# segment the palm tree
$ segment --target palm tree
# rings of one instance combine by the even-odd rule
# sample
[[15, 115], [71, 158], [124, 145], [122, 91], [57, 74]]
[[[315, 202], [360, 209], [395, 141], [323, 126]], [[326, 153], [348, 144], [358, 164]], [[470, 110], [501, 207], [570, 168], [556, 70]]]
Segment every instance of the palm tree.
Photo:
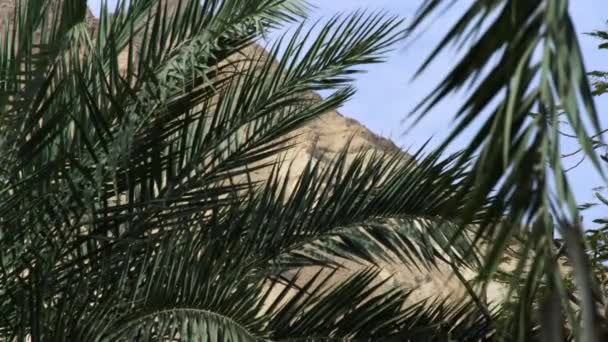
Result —
[[[297, 0], [185, 0], [174, 3], [156, 0], [120, 1], [112, 15], [104, 5], [97, 25], [88, 25], [86, 1], [31, 0], [18, 3], [13, 16], [6, 19], [0, 47], [1, 100], [0, 131], [0, 339], [41, 341], [190, 340], [205, 341], [311, 340], [478, 340], [492, 335], [494, 311], [485, 307], [472, 289], [473, 303], [448, 304], [440, 300], [406, 304], [410, 291], [379, 277], [381, 261], [397, 261], [431, 269], [441, 260], [455, 266], [475, 265], [475, 259], [463, 253], [470, 248], [468, 240], [451, 238], [461, 226], [460, 212], [465, 206], [466, 168], [454, 167], [455, 157], [441, 158], [439, 154], [416, 155], [416, 162], [401, 155], [361, 154], [347, 164], [346, 151], [326, 166], [310, 161], [291, 192], [287, 188], [286, 165], [274, 159], [293, 144], [293, 132], [310, 120], [343, 104], [354, 92], [349, 80], [363, 65], [382, 61], [383, 53], [404, 36], [401, 20], [375, 13], [360, 12], [327, 20], [315, 37], [301, 27], [270, 47], [270, 58], [240, 53], [271, 29], [306, 18], [307, 4]], [[343, 260], [364, 265], [344, 279], [335, 278], [344, 268]], [[271, 168], [269, 180], [253, 179], [253, 170]], [[332, 92], [322, 100], [304, 96], [313, 89]], [[472, 214], [474, 223], [486, 221], [486, 206]], [[302, 275], [305, 269], [316, 270], [308, 279]]]
[[[463, 219], [490, 195], [500, 200], [495, 202], [496, 211], [506, 213], [500, 220], [489, 220], [480, 224], [480, 235], [493, 237], [482, 273], [482, 284], [491, 279], [510, 245], [517, 244], [520, 248], [520, 256], [510, 281], [515, 300], [506, 309], [512, 322], [501, 327], [496, 335], [524, 341], [536, 330], [547, 341], [559, 341], [572, 338], [579, 341], [600, 341], [605, 318], [597, 310], [603, 300], [597, 296], [596, 285], [584, 247], [586, 240], [581, 227], [579, 211], [562, 160], [559, 122], [565, 122], [571, 127], [584, 155], [592, 162], [596, 170], [603, 174], [604, 169], [594, 148], [594, 138], [601, 132], [598, 117], [574, 27], [568, 12], [569, 0], [476, 0], [468, 3], [462, 14], [421, 67], [420, 73], [449, 45], [471, 47], [438, 86], [412, 112], [418, 117], [424, 116], [445, 97], [467, 85], [468, 95], [462, 106], [454, 114], [456, 124], [443, 147], [468, 129], [472, 130], [472, 137], [462, 154], [463, 162], [473, 161], [469, 182], [474, 190]], [[416, 31], [436, 12], [449, 7], [457, 8], [452, 1], [424, 0], [412, 23], [411, 30]], [[570, 293], [566, 275], [558, 271], [560, 258], [567, 258], [574, 273], [575, 294]], [[529, 270], [524, 278], [519, 279], [523, 270]], [[571, 332], [565, 333], [563, 327]]]

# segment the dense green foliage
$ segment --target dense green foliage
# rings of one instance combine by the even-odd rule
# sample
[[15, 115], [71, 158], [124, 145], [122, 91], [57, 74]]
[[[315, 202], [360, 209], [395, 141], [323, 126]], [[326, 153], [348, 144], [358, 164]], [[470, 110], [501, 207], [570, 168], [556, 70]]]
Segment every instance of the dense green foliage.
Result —
[[[63, 341], [140, 341], [177, 339], [191, 341], [324, 340], [476, 340], [492, 333], [488, 312], [482, 316], [479, 298], [456, 305], [436, 300], [405, 305], [410, 292], [379, 277], [379, 260], [391, 260], [430, 268], [449, 251], [459, 262], [475, 263], [472, 258], [462, 258], [467, 239], [449, 240], [459, 225], [458, 212], [464, 205], [464, 197], [454, 197], [465, 185], [466, 174], [453, 166], [455, 158], [416, 154], [416, 161], [397, 155], [361, 155], [348, 163], [343, 153], [326, 167], [311, 161], [291, 192], [275, 156], [291, 146], [293, 130], [346, 101], [353, 93], [350, 78], [366, 64], [380, 62], [385, 51], [405, 35], [400, 19], [362, 12], [336, 17], [321, 25], [314, 36], [300, 29], [270, 47], [270, 59], [238, 54], [271, 29], [279, 29], [285, 23], [302, 21], [308, 12], [304, 2], [293, 0], [182, 0], [176, 9], [159, 0], [121, 1], [112, 16], [104, 6], [97, 28], [85, 23], [86, 1], [22, 1], [5, 29], [0, 50], [0, 156], [0, 340]], [[367, 263], [368, 267], [339, 282], [333, 280], [341, 259]], [[251, 182], [250, 173], [265, 167], [274, 170], [267, 181]], [[316, 266], [318, 270], [309, 280], [299, 277], [303, 266]], [[315, 90], [331, 92], [324, 100], [311, 99], [307, 92]]]
[[[295, 145], [294, 132], [311, 120], [340, 106], [354, 94], [351, 79], [367, 64], [382, 62], [384, 54], [451, 1], [424, 0], [408, 30], [400, 19], [366, 11], [335, 17], [306, 32], [307, 3], [299, 0], [122, 0], [112, 12], [104, 5], [97, 26], [87, 22], [86, 1], [27, 0], [19, 3], [13, 16], [4, 19], [0, 50], [0, 341], [142, 341], [155, 340], [222, 341], [360, 340], [367, 341], [561, 340], [602, 341], [606, 324], [601, 286], [605, 285], [606, 229], [583, 233], [579, 212], [562, 160], [560, 120], [570, 126], [584, 156], [602, 173], [602, 157], [596, 150], [601, 131], [593, 97], [606, 91], [601, 72], [594, 72], [595, 83], [589, 82], [565, 0], [474, 0], [420, 69], [422, 73], [441, 51], [453, 43], [471, 48], [432, 93], [413, 111], [421, 118], [446, 97], [470, 84], [464, 104], [454, 114], [457, 124], [439, 151], [408, 156], [363, 152], [351, 161], [345, 151], [327, 163], [311, 160], [293, 184], [280, 155]], [[412, 291], [381, 276], [382, 265], [389, 262], [430, 270], [447, 263], [469, 293], [461, 302], [433, 298], [420, 302], [409, 301]], [[497, 307], [484, 302], [485, 288], [498, 278], [511, 290]], [[285, 30], [285, 35], [268, 47], [268, 56], [244, 53], [271, 30]], [[473, 137], [463, 152], [446, 158], [442, 152], [455, 138], [472, 129]], [[459, 271], [470, 268], [479, 276], [469, 283]], [[505, 259], [513, 262], [511, 272], [499, 269]], [[267, 180], [252, 177], [259, 170], [268, 170]], [[325, 99], [311, 98], [310, 91], [324, 91]], [[364, 265], [356, 270], [345, 270], [346, 262]], [[295, 31], [286, 32], [284, 24], [295, 24]]]

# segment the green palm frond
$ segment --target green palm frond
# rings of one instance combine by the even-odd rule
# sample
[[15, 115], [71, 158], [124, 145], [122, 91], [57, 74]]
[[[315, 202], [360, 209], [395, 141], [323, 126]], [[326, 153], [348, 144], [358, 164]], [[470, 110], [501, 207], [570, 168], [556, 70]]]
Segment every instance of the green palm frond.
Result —
[[[64, 314], [61, 318], [73, 320], [60, 325], [75, 330], [62, 333], [72, 338], [88, 340], [118, 340], [135, 336], [142, 338], [188, 336], [198, 339], [247, 341], [264, 338], [275, 340], [307, 338], [321, 340], [376, 339], [380, 337], [415, 340], [420, 336], [441, 340], [442, 336], [460, 336], [464, 339], [475, 340], [492, 332], [492, 327], [475, 305], [467, 302], [455, 306], [442, 301], [427, 301], [404, 307], [409, 292], [403, 289], [386, 289], [388, 280], [380, 281], [377, 270], [362, 271], [335, 285], [332, 269], [337, 266], [319, 258], [314, 264], [330, 268], [330, 273], [319, 270], [308, 280], [301, 281], [298, 274], [287, 280], [284, 276], [286, 268], [281, 266], [281, 254], [297, 250], [324, 236], [346, 236], [343, 226], [359, 226], [361, 221], [374, 220], [378, 213], [389, 216], [431, 220], [434, 215], [446, 215], [439, 204], [430, 202], [426, 208], [421, 197], [428, 193], [429, 187], [416, 185], [459, 175], [459, 172], [443, 170], [444, 162], [433, 155], [418, 162], [379, 155], [367, 161], [375, 167], [361, 169], [364, 153], [347, 166], [344, 153], [326, 169], [315, 172], [313, 161], [297, 181], [298, 187], [290, 196], [276, 186], [284, 184], [284, 177], [275, 176], [262, 188], [251, 193], [253, 197], [242, 204], [217, 208], [193, 228], [191, 220], [158, 245], [132, 246], [127, 255], [115, 255], [104, 258], [97, 268], [89, 270], [85, 279], [76, 273], [65, 284], [70, 286], [61, 293], [80, 293], [80, 296], [65, 296], [60, 306], [81, 307], [74, 315]], [[418, 232], [409, 229], [407, 223], [386, 226], [375, 236], [378, 247], [372, 247], [362, 258], [369, 256], [372, 263], [392, 241], [408, 242], [390, 251], [415, 251], [434, 248]], [[402, 201], [409, 196], [418, 202], [400, 203], [391, 213], [371, 208], [350, 211], [351, 217], [340, 211], [328, 210], [323, 203], [337, 203], [330, 197], [349, 194], [369, 197], [368, 205], [393, 193], [399, 193]], [[385, 185], [396, 183], [394, 179], [372, 181], [383, 165], [402, 169], [394, 175], [402, 180], [413, 178], [416, 182], [403, 184], [397, 189]], [[358, 257], [356, 251], [342, 247], [339, 256]], [[350, 239], [359, 243], [375, 240], [356, 235]], [[196, 331], [214, 335], [195, 336]], [[306, 194], [317, 201], [301, 199]], [[418, 262], [422, 259], [407, 259], [407, 263]], [[440, 232], [424, 231], [432, 237]], [[358, 193], [364, 184], [370, 188]], [[455, 183], [444, 182], [447, 189]], [[308, 209], [302, 205], [314, 201]], [[83, 298], [86, 288], [90, 297]], [[323, 251], [332, 251], [331, 245]]]
[[[560, 135], [556, 124], [559, 114], [565, 112], [565, 119], [581, 145], [581, 149], [599, 172], [603, 172], [590, 138], [600, 131], [599, 120], [574, 27], [569, 13], [567, 0], [538, 0], [532, 1], [492, 0], [472, 2], [421, 66], [420, 72], [425, 71], [430, 63], [450, 45], [462, 47], [468, 44], [470, 48], [428, 97], [417, 106], [414, 112], [420, 119], [447, 96], [467, 87], [467, 98], [453, 115], [457, 123], [444, 143], [444, 147], [466, 131], [474, 133], [463, 153], [464, 160], [474, 157], [470, 182], [475, 191], [469, 195], [470, 201], [463, 215], [468, 216], [491, 194], [501, 200], [505, 218], [498, 223], [488, 222], [482, 225], [482, 231], [493, 238], [482, 275], [488, 278], [497, 268], [507, 248], [523, 236], [522, 255], [517, 270], [533, 262], [539, 269], [522, 289], [521, 298], [530, 298], [540, 280], [550, 285], [550, 292], [558, 293], [558, 307], [565, 312], [578, 340], [598, 341], [595, 329], [578, 329], [581, 323], [572, 315], [563, 284], [563, 278], [556, 270], [555, 260], [557, 251], [553, 243], [554, 230], [564, 236], [576, 263], [577, 285], [583, 300], [582, 311], [582, 324], [589, 327], [597, 324], [596, 303], [591, 293], [593, 279], [586, 270], [587, 260], [578, 245], [582, 243], [577, 206], [562, 164], [560, 149]], [[412, 25], [413, 31], [440, 8], [452, 6], [453, 1], [423, 1]], [[528, 325], [516, 325], [518, 340], [526, 340]], [[522, 300], [517, 310], [530, 318], [530, 303]]]
[[[92, 340], [96, 338], [116, 340], [130, 336], [181, 336], [193, 331], [218, 331], [209, 339], [233, 336], [237, 341], [271, 337], [275, 339], [313, 337], [340, 339], [386, 336], [415, 339], [418, 334], [427, 336], [440, 333], [455, 334], [450, 319], [464, 337], [472, 339], [492, 332], [493, 327], [477, 306], [468, 302], [459, 307], [440, 300], [404, 306], [409, 292], [403, 289], [386, 289], [388, 280], [379, 280], [377, 271], [360, 273], [336, 285], [333, 271], [342, 267], [335, 257], [367, 261], [373, 264], [383, 257], [392, 260], [385, 249], [411, 265], [431, 265], [439, 259], [444, 247], [432, 238], [441, 235], [442, 222], [450, 219], [440, 203], [432, 201], [431, 185], [444, 184], [446, 193], [456, 182], [440, 182], [442, 178], [461, 177], [434, 154], [417, 162], [409, 159], [377, 155], [366, 161], [376, 167], [362, 168], [364, 154], [358, 155], [350, 165], [345, 165], [346, 152], [324, 170], [312, 161], [298, 180], [296, 189], [288, 196], [284, 187], [286, 176], [275, 176], [261, 189], [253, 191], [243, 203], [214, 208], [198, 221], [184, 220], [180, 227], [159, 243], [131, 244], [124, 254], [115, 252], [100, 259], [96, 267], [86, 270], [87, 276], [75, 273], [65, 280], [61, 293], [80, 294], [62, 297], [61, 306], [77, 307], [73, 315], [65, 314], [61, 318], [72, 320], [59, 325], [76, 329], [61, 333], [76, 339]], [[353, 210], [347, 206], [357, 200], [341, 202], [333, 196], [356, 195], [370, 207]], [[384, 211], [377, 201], [390, 198], [392, 193], [400, 203], [391, 211]], [[299, 270], [312, 265], [321, 267], [309, 280], [300, 280]], [[393, 177], [382, 179], [380, 172], [386, 167], [401, 169]], [[379, 215], [403, 219], [392, 224], [377, 220]], [[427, 225], [411, 228], [415, 221], [427, 220]], [[335, 238], [348, 239], [349, 243], [334, 244]], [[403, 181], [413, 179], [395, 188], [397, 177]], [[367, 234], [349, 234], [347, 230], [358, 230]], [[353, 329], [354, 321], [363, 325]], [[296, 276], [289, 276], [290, 270], [296, 271]], [[468, 248], [463, 240], [461, 250]], [[330, 202], [339, 204], [329, 209]]]
[[415, 303], [404, 309], [403, 304], [407, 299], [411, 292], [396, 288], [390, 288], [380, 291], [387, 281], [378, 281], [378, 270], [370, 269], [355, 273], [341, 284], [327, 288], [322, 279], [317, 282], [320, 272], [307, 282], [301, 290], [294, 291], [289, 299], [280, 298], [285, 302], [273, 315], [270, 325], [273, 332], [272, 339], [279, 341], [305, 340], [312, 341], [345, 341], [358, 340], [415, 341], [426, 339], [433, 341], [441, 341], [451, 338], [466, 341], [480, 340], [491, 335], [492, 330], [475, 306], [468, 301], [461, 304], [449, 304], [443, 301]]
[[[416, 153], [413, 157], [378, 153], [360, 153], [347, 164], [347, 155], [345, 150], [324, 168], [318, 161], [309, 163], [295, 183], [295, 188], [288, 190], [288, 183], [282, 179], [274, 180], [261, 194], [258, 201], [249, 201], [247, 205], [260, 205], [250, 211], [257, 212], [259, 224], [268, 231], [258, 231], [261, 251], [278, 255], [286, 251], [280, 243], [290, 244], [295, 241], [306, 250], [293, 251], [285, 261], [296, 262], [290, 257], [301, 258], [304, 263], [311, 262], [318, 256], [322, 260], [328, 257], [351, 258], [372, 263], [401, 261], [418, 267], [431, 268], [437, 258], [447, 255], [455, 257], [464, 256], [472, 244], [464, 236], [455, 243], [450, 239], [460, 226], [458, 220], [458, 210], [465, 202], [458, 203], [461, 199], [451, 197], [461, 188], [465, 173], [451, 166], [455, 158], [440, 159], [436, 153], [423, 158], [421, 153]], [[277, 226], [285, 227], [280, 232], [272, 230]], [[458, 264], [464, 263], [464, 259], [458, 258]], [[468, 260], [474, 266], [475, 258]]]

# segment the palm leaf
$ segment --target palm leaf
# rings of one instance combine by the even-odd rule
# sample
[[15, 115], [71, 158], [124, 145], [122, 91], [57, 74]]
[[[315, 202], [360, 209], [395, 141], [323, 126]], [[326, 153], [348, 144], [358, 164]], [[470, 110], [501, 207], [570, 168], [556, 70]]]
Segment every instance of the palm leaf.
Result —
[[[489, 253], [483, 275], [488, 278], [496, 269], [507, 247], [512, 244], [522, 225], [529, 228], [525, 239], [529, 242], [520, 263], [525, 263], [532, 258], [554, 259], [556, 251], [552, 243], [554, 229], [568, 237], [567, 245], [577, 246], [581, 232], [577, 232], [578, 211], [562, 165], [560, 150], [560, 136], [557, 129], [559, 106], [565, 110], [567, 121], [581, 145], [583, 153], [591, 160], [597, 170], [602, 171], [589, 137], [600, 131], [598, 117], [587, 78], [580, 49], [572, 21], [568, 13], [568, 1], [526, 1], [495, 0], [491, 1], [475, 1], [468, 7], [420, 68], [421, 73], [450, 44], [461, 46], [470, 43], [470, 49], [431, 94], [418, 105], [414, 112], [423, 117], [445, 97], [468, 85], [470, 90], [464, 103], [454, 114], [456, 125], [444, 143], [443, 148], [468, 129], [475, 130], [463, 154], [464, 161], [475, 155], [470, 182], [475, 189], [464, 215], [468, 216], [491, 194], [501, 200], [507, 217], [498, 225], [493, 222], [484, 223], [481, 230], [496, 239]], [[576, 269], [579, 289], [585, 298], [583, 308], [583, 325], [592, 326], [597, 319], [589, 285], [593, 280], [584, 272], [586, 259], [578, 253]], [[412, 23], [412, 29], [416, 29], [433, 13], [443, 6], [450, 6], [450, 1], [424, 1]], [[591, 341], [597, 340], [594, 329], [585, 329], [576, 337], [580, 340]], [[535, 277], [551, 279], [553, 268], [545, 264]], [[519, 308], [529, 316], [528, 303], [522, 301]], [[557, 282], [549, 281], [564, 298], [564, 294]], [[537, 279], [520, 291], [532, 291]], [[532, 255], [531, 251], [544, 251]]]

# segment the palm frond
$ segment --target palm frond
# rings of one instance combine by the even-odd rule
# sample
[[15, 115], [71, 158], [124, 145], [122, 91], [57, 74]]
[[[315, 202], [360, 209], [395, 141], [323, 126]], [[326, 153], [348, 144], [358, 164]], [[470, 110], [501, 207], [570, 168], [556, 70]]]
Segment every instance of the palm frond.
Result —
[[[378, 153], [359, 153], [348, 164], [346, 149], [325, 167], [319, 162], [311, 161], [297, 179], [290, 182], [276, 177], [261, 193], [258, 200], [247, 201], [247, 205], [255, 205], [259, 223], [263, 228], [257, 231], [260, 251], [278, 256], [288, 251], [280, 244], [285, 243], [289, 246], [295, 242], [304, 249], [291, 251], [282, 261], [302, 266], [295, 261], [301, 257], [303, 262], [311, 262], [317, 258], [324, 261], [329, 257], [348, 258], [372, 263], [400, 261], [418, 267], [431, 268], [434, 262], [449, 255], [462, 265], [466, 252], [472, 246], [465, 236], [456, 242], [450, 240], [459, 227], [457, 198], [451, 197], [463, 185], [458, 182], [465, 178], [461, 169], [451, 168], [453, 158], [440, 159], [435, 153], [425, 158], [418, 152], [413, 157]], [[468, 266], [475, 266], [475, 253], [471, 253]], [[272, 231], [275, 226], [285, 227], [280, 231]], [[288, 188], [289, 184], [295, 184], [293, 189]]]
[[[470, 196], [468, 209], [464, 211], [465, 216], [471, 213], [491, 194], [502, 201], [506, 217], [497, 225], [494, 221], [483, 224], [482, 230], [496, 239], [490, 249], [484, 274], [489, 278], [497, 268], [505, 251], [524, 226], [526, 243], [521, 265], [532, 259], [554, 260], [556, 251], [552, 241], [554, 232], [559, 231], [574, 248], [579, 242], [581, 233], [577, 231], [579, 213], [562, 164], [560, 149], [560, 135], [556, 126], [561, 107], [565, 112], [567, 121], [581, 145], [582, 151], [602, 174], [602, 169], [589, 137], [600, 131], [599, 119], [586, 75], [582, 56], [572, 21], [568, 12], [568, 1], [528, 1], [494, 0], [489, 1], [474, 1], [462, 14], [419, 69], [421, 73], [449, 45], [464, 46], [470, 43], [470, 49], [428, 97], [417, 106], [414, 112], [420, 118], [424, 116], [448, 95], [466, 87], [470, 90], [464, 104], [453, 114], [457, 124], [444, 143], [444, 147], [468, 129], [474, 130], [473, 136], [462, 154], [466, 160], [475, 155], [470, 181], [475, 191]], [[576, 269], [579, 289], [584, 296], [583, 325], [592, 326], [597, 319], [589, 285], [593, 281], [584, 271], [585, 257], [579, 253], [575, 258], [580, 261]], [[551, 263], [535, 262], [542, 268], [522, 291], [533, 291], [535, 285], [543, 276], [564, 299], [560, 278], [554, 283]], [[413, 21], [412, 29], [417, 29], [426, 19], [440, 8], [452, 5], [450, 1], [424, 1]], [[598, 341], [594, 329], [581, 329], [578, 340]], [[519, 309], [529, 314], [529, 303], [522, 301]], [[579, 321], [570, 319], [572, 325], [579, 325]]]

